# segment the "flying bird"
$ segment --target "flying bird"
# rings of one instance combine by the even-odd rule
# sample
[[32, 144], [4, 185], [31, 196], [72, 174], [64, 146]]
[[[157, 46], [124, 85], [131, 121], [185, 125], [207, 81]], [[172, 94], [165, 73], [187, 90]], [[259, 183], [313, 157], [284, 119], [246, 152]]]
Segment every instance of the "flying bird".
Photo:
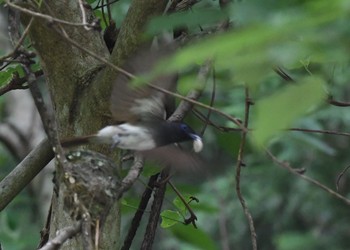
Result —
[[[175, 109], [175, 101], [173, 97], [144, 84], [141, 86], [133, 86], [129, 77], [120, 72], [113, 83], [110, 108], [114, 124], [106, 126], [93, 135], [78, 137], [69, 140], [63, 141], [62, 146], [68, 146], [90, 142], [108, 144], [123, 149], [133, 150], [143, 155], [146, 159], [153, 160], [159, 163], [174, 166], [180, 168], [185, 168], [198, 165], [198, 157], [191, 152], [183, 150], [173, 144], [186, 141], [193, 141], [193, 148], [195, 152], [201, 151], [203, 146], [202, 140], [200, 136], [196, 134], [192, 128], [186, 124], [181, 122], [171, 122], [166, 120]], [[144, 50], [127, 60], [123, 67], [124, 70], [136, 76], [144, 75], [150, 72], [159, 61], [170, 53], [169, 50], [164, 49], [156, 51]], [[177, 79], [177, 74], [165, 74], [157, 77], [152, 82], [152, 84], [172, 92], [176, 91]]]

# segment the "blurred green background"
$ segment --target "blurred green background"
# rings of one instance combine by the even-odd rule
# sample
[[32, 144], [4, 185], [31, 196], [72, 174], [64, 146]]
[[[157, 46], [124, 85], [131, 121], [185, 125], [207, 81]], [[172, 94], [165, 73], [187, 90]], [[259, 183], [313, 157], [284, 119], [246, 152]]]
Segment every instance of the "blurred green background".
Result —
[[[198, 86], [195, 82], [198, 66], [208, 58], [215, 59], [215, 71], [208, 80], [202, 97], [199, 101], [209, 104], [212, 96], [214, 77], [216, 85], [214, 107], [243, 120], [245, 112], [245, 88], [249, 88], [250, 97], [254, 102], [250, 114], [250, 127], [253, 131], [249, 131], [241, 177], [241, 191], [253, 218], [257, 234], [258, 248], [264, 250], [324, 249], [341, 250], [350, 249], [349, 206], [320, 188], [307, 182], [275, 164], [264, 152], [263, 147], [267, 147], [280, 160], [289, 162], [292, 167], [305, 169], [306, 175], [335, 190], [337, 177], [350, 163], [349, 136], [284, 130], [292, 128], [349, 132], [350, 115], [349, 107], [340, 107], [328, 104], [326, 99], [331, 96], [340, 101], [350, 100], [349, 70], [350, 36], [350, 2], [346, 0], [325, 1], [295, 0], [282, 1], [270, 0], [232, 1], [224, 11], [219, 8], [219, 1], [200, 1], [188, 12], [155, 18], [148, 24], [147, 37], [187, 25], [189, 34], [195, 36], [189, 46], [177, 53], [162, 70], [181, 70], [179, 92], [184, 94], [190, 89]], [[238, 131], [223, 132], [209, 125], [204, 134], [205, 146], [203, 157], [209, 161], [209, 167], [199, 174], [175, 175], [173, 182], [184, 195], [197, 197], [200, 201], [191, 203], [198, 218], [198, 229], [180, 224], [186, 212], [175, 200], [176, 196], [168, 187], [161, 226], [153, 249], [252, 249], [248, 222], [236, 194], [235, 183], [236, 163], [241, 137]], [[34, 249], [38, 243], [45, 219], [37, 215], [39, 204], [31, 189], [25, 189], [0, 215], [0, 241], [4, 250]], [[126, 234], [149, 174], [146, 169], [136, 186], [123, 198], [122, 235]], [[4, 178], [18, 162], [5, 147], [0, 146], [0, 179]], [[119, 1], [112, 5], [112, 15], [119, 27], [128, 7], [129, 1]], [[214, 28], [228, 17], [232, 26], [228, 31], [205, 36], [198, 35]], [[349, 172], [345, 172], [339, 183], [339, 194], [349, 198]], [[220, 115], [213, 113], [210, 118], [216, 125], [232, 128], [237, 126]], [[197, 131], [201, 131], [203, 123], [192, 114], [186, 119]], [[133, 246], [135, 250], [141, 241], [147, 220], [144, 219]], [[280, 67], [295, 80], [287, 82], [272, 69]], [[1, 85], [5, 84], [12, 71], [4, 68], [0, 73]], [[0, 99], [0, 111], [6, 102], [6, 95]], [[101, 9], [96, 9], [96, 15], [102, 18]], [[2, 31], [0, 38], [6, 40], [6, 32]], [[1, 111], [0, 119], [5, 119], [7, 114]], [[94, 7], [99, 1], [89, 1]], [[5, 54], [5, 48], [0, 48], [1, 55]], [[209, 111], [198, 109], [205, 114]], [[102, 20], [102, 28], [107, 25]]]

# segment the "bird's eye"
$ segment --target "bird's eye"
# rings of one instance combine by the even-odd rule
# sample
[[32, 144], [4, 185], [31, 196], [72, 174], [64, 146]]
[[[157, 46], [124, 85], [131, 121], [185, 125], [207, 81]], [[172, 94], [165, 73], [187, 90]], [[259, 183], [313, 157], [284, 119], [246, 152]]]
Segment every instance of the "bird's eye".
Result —
[[184, 129], [182, 130], [187, 131], [188, 130], [188, 126], [186, 124], [182, 124], [180, 125], [181, 129]]

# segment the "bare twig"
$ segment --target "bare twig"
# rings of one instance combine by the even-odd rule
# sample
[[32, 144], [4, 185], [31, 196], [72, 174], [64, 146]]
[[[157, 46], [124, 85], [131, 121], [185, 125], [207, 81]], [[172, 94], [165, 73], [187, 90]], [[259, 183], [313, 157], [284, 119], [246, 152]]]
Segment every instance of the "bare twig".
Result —
[[141, 247], [141, 249], [145, 250], [149, 250], [153, 248], [152, 247], [155, 235], [156, 230], [158, 226], [158, 222], [160, 217], [161, 208], [163, 203], [164, 198], [166, 189], [167, 180], [169, 176], [169, 169], [167, 168], [163, 169], [160, 175], [159, 186], [157, 190], [155, 191], [154, 196], [154, 200], [151, 208], [151, 212], [149, 218], [146, 230]]
[[[246, 217], [247, 217], [249, 225], [251, 235], [251, 239], [252, 245], [253, 250], [257, 250], [257, 238], [253, 219], [251, 213], [250, 213], [245, 201], [241, 192], [240, 185], [241, 167], [245, 165], [243, 161], [244, 150], [245, 148], [246, 138], [247, 132], [243, 131], [242, 132], [242, 137], [240, 145], [239, 150], [236, 168], [236, 192]], [[248, 130], [249, 118], [249, 113], [251, 104], [252, 104], [250, 99], [249, 94], [248, 88], [246, 88], [245, 109], [244, 127]]]
[[211, 120], [206, 118], [206, 115], [205, 115], [196, 108], [193, 108], [192, 111], [195, 116], [202, 121], [213, 127], [218, 130], [224, 132], [238, 132], [243, 131], [239, 128], [235, 128], [218, 125], [214, 122]]
[[22, 63], [27, 79], [28, 84], [36, 106], [40, 115], [44, 128], [52, 147], [53, 152], [55, 153], [56, 157], [59, 162], [61, 167], [68, 166], [71, 164], [66, 160], [64, 152], [59, 139], [57, 128], [57, 123], [56, 118], [53, 112], [48, 111], [47, 107], [44, 102], [44, 99], [38, 86], [36, 82], [36, 78], [33, 72], [31, 71], [30, 66], [31, 62], [27, 59], [23, 57], [23, 63]]
[[87, 24], [86, 16], [85, 7], [83, 1], [84, 0], [79, 0], [79, 6], [81, 11], [82, 17], [82, 24], [84, 24], [84, 28], [87, 30], [91, 30], [91, 26], [90, 28], [88, 22]]
[[74, 224], [74, 225], [66, 227], [58, 231], [56, 237], [55, 237], [49, 241], [41, 248], [38, 250], [56, 250], [60, 248], [66, 241], [81, 232], [81, 227], [82, 223], [80, 222], [78, 222]]
[[348, 107], [350, 106], [350, 102], [345, 102], [334, 100], [332, 96], [329, 96], [327, 100], [328, 103], [334, 106], [341, 107]]
[[105, 4], [104, 5], [104, 1], [100, 1], [102, 2], [100, 6], [99, 3], [94, 9], [94, 10], [98, 9], [103, 8], [119, 1], [120, 0], [115, 0], [110, 2], [109, 2]]
[[341, 132], [328, 130], [321, 130], [311, 129], [295, 128], [289, 128], [291, 129], [287, 129], [291, 131], [296, 131], [312, 133], [327, 134], [337, 135], [344, 136], [350, 136], [350, 133], [345, 132]]
[[173, 184], [169, 181], [168, 182], [169, 184], [174, 191], [180, 199], [185, 206], [189, 212], [190, 213], [190, 217], [186, 219], [185, 220], [184, 224], [187, 225], [191, 223], [194, 227], [195, 228], [197, 228], [196, 223], [197, 217], [190, 206], [189, 205], [187, 201], [186, 201], [182, 195]]
[[[210, 105], [212, 108], [214, 103], [215, 98], [216, 88], [216, 78], [215, 69], [213, 66], [213, 82], [212, 93], [210, 102], [209, 106]], [[208, 125], [209, 125], [211, 113], [213, 111], [209, 110], [208, 111], [207, 116], [206, 116], [204, 121], [204, 125], [200, 134], [203, 135]]]
[[278, 75], [286, 81], [289, 82], [294, 82], [294, 79], [280, 67], [275, 67], [274, 70]]
[[265, 149], [265, 151], [276, 164], [286, 169], [290, 172], [311, 183], [319, 187], [330, 194], [338, 199], [342, 200], [344, 202], [348, 205], [350, 205], [350, 200], [336, 192], [319, 182], [309, 177], [304, 175], [297, 170], [299, 169], [295, 169], [290, 166], [289, 163], [281, 161], [276, 157], [267, 149]]
[[108, 0], [107, 1], [107, 9], [108, 17], [109, 23], [112, 19], [111, 10], [110, 4], [110, 1]]
[[121, 183], [121, 185], [119, 189], [118, 190], [117, 198], [119, 199], [122, 197], [123, 193], [130, 189], [130, 188], [137, 179], [139, 176], [143, 168], [144, 164], [144, 160], [141, 156], [136, 154], [134, 158], [134, 162], [128, 173], [124, 178]]
[[348, 166], [343, 170], [342, 171], [338, 176], [336, 182], [336, 190], [339, 191], [339, 183], [344, 174], [347, 172], [350, 167], [350, 165]]
[[94, 247], [95, 245], [95, 250], [98, 250], [99, 249], [99, 245], [100, 233], [99, 234], [100, 230], [100, 221], [98, 218], [95, 223], [95, 242]]

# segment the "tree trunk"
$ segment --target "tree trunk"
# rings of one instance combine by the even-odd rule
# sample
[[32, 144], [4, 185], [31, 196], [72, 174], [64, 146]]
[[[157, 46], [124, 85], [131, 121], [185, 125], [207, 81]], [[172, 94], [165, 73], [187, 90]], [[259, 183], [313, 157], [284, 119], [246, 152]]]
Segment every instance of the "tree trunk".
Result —
[[[142, 43], [141, 35], [147, 19], [164, 11], [166, 1], [154, 0], [150, 1], [133, 0], [130, 8], [119, 33], [117, 42], [111, 56], [99, 31], [93, 29], [87, 30], [82, 26], [61, 24], [36, 17], [32, 25], [29, 33], [32, 45], [38, 54], [53, 104], [53, 108], [58, 124], [58, 131], [60, 138], [64, 138], [94, 133], [110, 122], [109, 109], [109, 102], [111, 90], [111, 83], [118, 72], [104, 65], [103, 59], [118, 65]], [[119, 201], [110, 192], [118, 193], [118, 178], [117, 167], [101, 155], [90, 151], [76, 151], [68, 155], [73, 168], [67, 169], [56, 167], [54, 194], [52, 198], [51, 211], [46, 230], [50, 240], [61, 229], [74, 224], [74, 220], [81, 220], [86, 222], [83, 226], [83, 237], [77, 236], [67, 242], [62, 249], [87, 249], [86, 244], [92, 244], [97, 236], [99, 249], [117, 249], [120, 244], [119, 234], [120, 226], [120, 220]], [[78, 1], [43, 1], [40, 8], [24, 7], [72, 23], [82, 23], [82, 16]], [[111, 151], [108, 146], [89, 146], [89, 148], [101, 152], [118, 163], [117, 150]], [[89, 23], [94, 19], [92, 11], [85, 7], [86, 18]], [[22, 14], [22, 21], [26, 26], [32, 16]], [[92, 228], [92, 233], [87, 238], [85, 234], [91, 233], [84, 225]]]

